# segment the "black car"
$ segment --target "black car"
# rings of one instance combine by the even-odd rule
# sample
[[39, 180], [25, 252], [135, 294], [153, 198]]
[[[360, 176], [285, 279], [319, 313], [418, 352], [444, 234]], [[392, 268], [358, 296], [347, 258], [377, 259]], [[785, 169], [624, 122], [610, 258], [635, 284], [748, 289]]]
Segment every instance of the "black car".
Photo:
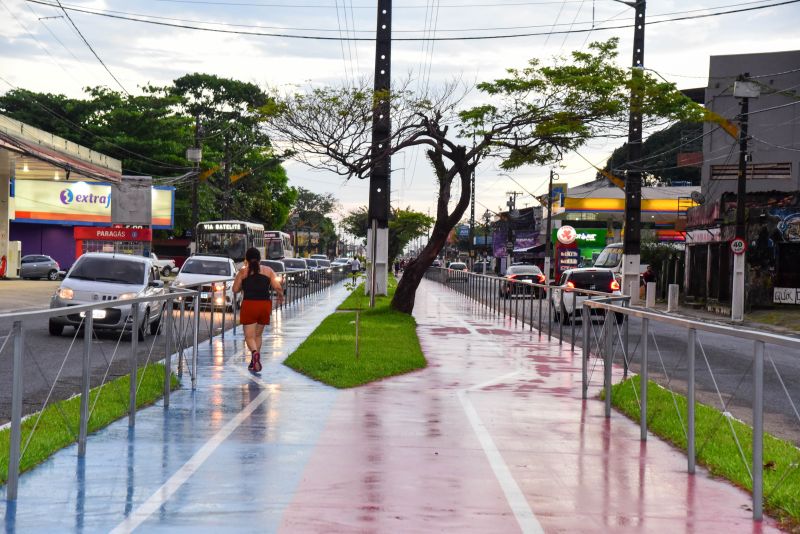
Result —
[[287, 284], [300, 285], [307, 287], [310, 283], [307, 260], [300, 258], [286, 258], [282, 260], [287, 273]]
[[518, 295], [522, 294], [533, 295], [537, 298], [541, 298], [544, 293], [543, 288], [536, 288], [531, 284], [545, 284], [546, 280], [545, 276], [538, 266], [525, 264], [519, 264], [508, 267], [504, 276], [505, 282], [500, 284], [500, 297], [509, 298], [514, 295]]

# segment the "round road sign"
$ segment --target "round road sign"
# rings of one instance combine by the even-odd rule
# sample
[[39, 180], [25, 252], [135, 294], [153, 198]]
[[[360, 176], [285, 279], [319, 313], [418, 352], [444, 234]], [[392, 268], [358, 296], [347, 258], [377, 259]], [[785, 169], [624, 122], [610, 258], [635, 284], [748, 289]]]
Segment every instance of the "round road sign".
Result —
[[565, 225], [566, 226], [561, 226], [557, 232], [557, 240], [563, 244], [568, 245], [572, 243], [576, 240], [577, 236], [575, 229], [571, 226]]
[[730, 248], [734, 254], [739, 255], [743, 254], [747, 249], [747, 245], [743, 238], [736, 238], [730, 242]]

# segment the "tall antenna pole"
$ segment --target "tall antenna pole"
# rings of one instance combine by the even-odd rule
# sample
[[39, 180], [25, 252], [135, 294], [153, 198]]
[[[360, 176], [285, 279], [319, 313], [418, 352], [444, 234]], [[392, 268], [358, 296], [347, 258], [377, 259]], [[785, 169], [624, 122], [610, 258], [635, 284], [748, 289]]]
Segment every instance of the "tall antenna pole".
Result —
[[[374, 307], [375, 295], [379, 289], [385, 295], [388, 272], [388, 224], [390, 212], [390, 174], [391, 170], [390, 149], [391, 122], [390, 117], [391, 55], [391, 26], [392, 0], [378, 0], [374, 81], [374, 95], [371, 151], [372, 157], [372, 170], [370, 176], [370, 185], [368, 215], [370, 226], [369, 235], [371, 259], [370, 266], [370, 307]], [[377, 285], [380, 276], [381, 286]]]

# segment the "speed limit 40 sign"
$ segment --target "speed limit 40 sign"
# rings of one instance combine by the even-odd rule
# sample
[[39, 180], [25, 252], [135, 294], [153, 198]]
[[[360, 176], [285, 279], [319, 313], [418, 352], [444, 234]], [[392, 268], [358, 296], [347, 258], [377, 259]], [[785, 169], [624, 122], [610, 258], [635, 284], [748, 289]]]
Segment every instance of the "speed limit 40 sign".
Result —
[[736, 238], [731, 241], [730, 246], [731, 250], [734, 254], [739, 255], [743, 254], [747, 249], [747, 245], [743, 238]]

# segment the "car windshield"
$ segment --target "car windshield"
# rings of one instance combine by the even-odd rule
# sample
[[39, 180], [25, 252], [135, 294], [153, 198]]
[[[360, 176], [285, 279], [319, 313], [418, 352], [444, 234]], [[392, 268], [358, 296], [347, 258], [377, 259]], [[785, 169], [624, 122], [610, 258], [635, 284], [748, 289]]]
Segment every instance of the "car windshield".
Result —
[[299, 259], [286, 259], [282, 261], [287, 268], [306, 269], [306, 265], [305, 260]]
[[327, 260], [317, 260], [318, 266], [323, 267], [329, 267], [331, 266], [331, 262]]
[[594, 267], [607, 268], [613, 268], [618, 266], [621, 260], [623, 251], [622, 247], [615, 247], [607, 246], [599, 255], [594, 263]]
[[317, 260], [315, 259], [308, 258], [310, 259], [306, 259], [307, 266], [310, 267], [318, 267]]
[[232, 276], [230, 266], [228, 262], [211, 260], [189, 259], [184, 264], [181, 273], [186, 274], [199, 274], [221, 276]]
[[78, 261], [69, 274], [68, 278], [112, 283], [140, 285], [144, 283], [145, 271], [145, 266], [144, 262], [126, 260], [112, 257], [108, 258], [83, 256]]
[[270, 268], [275, 272], [285, 272], [284, 264], [278, 261], [262, 260], [260, 265], [266, 266]]
[[348, 258], [344, 258], [338, 258], [334, 260], [337, 263], [346, 263], [351, 260]]
[[541, 270], [537, 266], [533, 265], [519, 265], [515, 266], [510, 266], [505, 273], [510, 274], [540, 274]]
[[598, 291], [611, 291], [611, 284], [614, 279], [612, 271], [599, 270], [597, 271], [583, 271], [570, 273], [568, 281], [573, 283], [576, 288], [581, 289], [586, 289]]
[[451, 263], [450, 266], [451, 269], [466, 269], [466, 265], [463, 263]]

